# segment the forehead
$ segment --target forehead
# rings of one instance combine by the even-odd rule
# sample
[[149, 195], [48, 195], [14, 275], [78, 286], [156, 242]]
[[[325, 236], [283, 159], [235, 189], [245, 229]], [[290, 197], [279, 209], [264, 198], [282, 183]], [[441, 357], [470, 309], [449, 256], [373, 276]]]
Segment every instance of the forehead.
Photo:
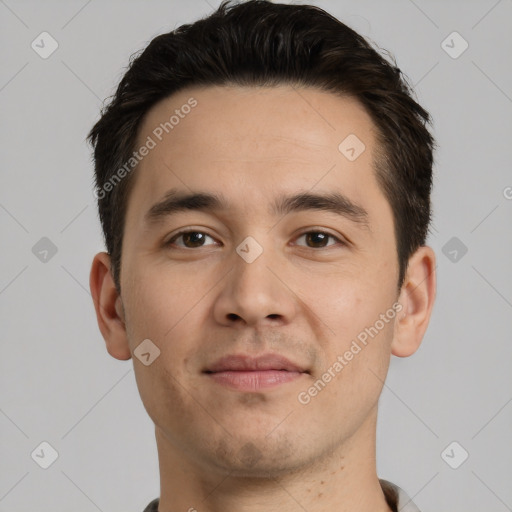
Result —
[[[240, 87], [216, 86], [183, 90], [161, 101], [148, 112], [140, 128], [139, 143], [148, 134], [154, 134], [157, 139], [160, 131], [163, 138], [175, 142], [174, 153], [180, 153], [179, 143], [197, 146], [195, 156], [218, 154], [229, 152], [229, 156], [248, 156], [247, 151], [255, 151], [253, 157], [257, 157], [257, 150], [264, 146], [267, 151], [272, 149], [272, 156], [294, 157], [288, 153], [292, 146], [298, 153], [297, 157], [328, 151], [337, 154], [340, 136], [356, 133], [370, 145], [373, 141], [373, 122], [357, 99], [310, 88], [302, 89], [285, 85], [277, 87]], [[228, 146], [221, 143], [227, 138], [236, 144]], [[192, 103], [197, 103], [193, 108], [187, 106]]]
[[268, 202], [274, 192], [310, 190], [316, 187], [326, 189], [336, 188], [356, 201], [361, 201], [365, 195], [379, 193], [373, 170], [373, 158], [375, 146], [375, 129], [371, 118], [357, 100], [310, 88], [301, 89], [289, 86], [269, 87], [215, 87], [197, 87], [183, 90], [158, 103], [148, 112], [139, 130], [137, 147], [144, 145], [151, 139], [153, 147], [138, 165], [135, 175], [135, 186], [129, 203], [135, 203], [136, 210], [146, 210], [169, 189], [175, 187], [192, 190], [206, 188], [222, 192], [233, 199], [244, 198], [239, 204], [248, 210], [255, 205], [248, 198], [254, 198], [255, 202]]

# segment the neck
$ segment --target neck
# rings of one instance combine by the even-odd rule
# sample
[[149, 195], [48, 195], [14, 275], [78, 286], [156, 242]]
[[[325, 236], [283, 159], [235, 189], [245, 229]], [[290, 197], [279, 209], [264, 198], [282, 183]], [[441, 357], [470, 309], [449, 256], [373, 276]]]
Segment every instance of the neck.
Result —
[[303, 509], [312, 512], [325, 512], [333, 510], [340, 512], [390, 512], [376, 472], [375, 448], [376, 410], [357, 432], [339, 447], [319, 457], [314, 464], [308, 463], [307, 467], [293, 468], [289, 472], [256, 477], [236, 474], [203, 465], [171, 442], [159, 426], [155, 429], [159, 460], [161, 492], [160, 497], [159, 512], [237, 512], [242, 509], [246, 512], [290, 512]]

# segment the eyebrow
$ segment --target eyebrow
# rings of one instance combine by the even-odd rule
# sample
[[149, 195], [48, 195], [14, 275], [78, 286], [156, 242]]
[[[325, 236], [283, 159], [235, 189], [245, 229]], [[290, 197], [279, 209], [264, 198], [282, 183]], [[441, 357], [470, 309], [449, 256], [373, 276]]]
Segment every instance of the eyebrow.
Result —
[[[313, 210], [331, 212], [348, 219], [354, 223], [371, 231], [368, 212], [361, 206], [355, 203], [343, 194], [338, 192], [320, 193], [307, 192], [293, 195], [282, 195], [276, 198], [271, 207], [271, 213], [276, 216], [283, 216], [289, 213], [294, 212]], [[170, 189], [161, 200], [153, 205], [146, 213], [144, 219], [147, 224], [154, 225], [177, 212], [190, 211], [216, 212], [229, 209], [229, 203], [222, 194], [199, 192], [186, 193], [175, 189]]]

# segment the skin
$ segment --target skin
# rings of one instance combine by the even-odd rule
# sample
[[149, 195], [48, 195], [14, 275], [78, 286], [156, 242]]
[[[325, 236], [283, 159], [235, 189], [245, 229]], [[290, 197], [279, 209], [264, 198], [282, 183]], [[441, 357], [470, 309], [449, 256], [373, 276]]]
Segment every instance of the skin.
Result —
[[[161, 478], [160, 512], [194, 510], [201, 512], [270, 511], [389, 511], [376, 474], [375, 447], [377, 406], [392, 354], [403, 358], [417, 351], [430, 319], [435, 295], [435, 254], [429, 246], [420, 247], [410, 259], [405, 282], [397, 294], [398, 265], [392, 211], [376, 180], [372, 164], [376, 134], [370, 117], [356, 100], [316, 90], [273, 87], [208, 87], [183, 90], [151, 108], [139, 131], [139, 144], [192, 96], [199, 103], [139, 164], [128, 204], [122, 253], [121, 296], [116, 293], [107, 253], [95, 255], [89, 280], [100, 329], [111, 357], [128, 360], [142, 340], [150, 339], [162, 352], [148, 367], [133, 356], [134, 371], [142, 401], [155, 426]], [[255, 356], [269, 352], [279, 353], [308, 370], [297, 379], [273, 388], [248, 392], [230, 389], [216, 383], [201, 371], [222, 356], [235, 353]], [[370, 229], [332, 212], [309, 210], [274, 216], [268, 208], [278, 194], [339, 191], [367, 210]], [[144, 214], [170, 189], [223, 193], [229, 208], [215, 212], [189, 211], [177, 213], [152, 226], [145, 222]], [[306, 406], [298, 401], [298, 394], [308, 390], [351, 344], [360, 332], [373, 324], [398, 300], [403, 308]], [[352, 163], [337, 148], [349, 134], [355, 134], [367, 147]], [[234, 250], [249, 235], [264, 249], [256, 260], [249, 264]], [[183, 228], [208, 234], [199, 242], [180, 237], [169, 246], [163, 245]], [[323, 240], [306, 235], [320, 231], [335, 237]]]

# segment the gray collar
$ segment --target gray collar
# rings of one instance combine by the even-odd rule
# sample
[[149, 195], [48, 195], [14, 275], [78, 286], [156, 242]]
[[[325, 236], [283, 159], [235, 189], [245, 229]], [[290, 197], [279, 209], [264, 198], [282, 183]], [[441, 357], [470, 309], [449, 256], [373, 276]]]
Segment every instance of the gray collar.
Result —
[[[419, 510], [406, 493], [400, 488], [394, 484], [386, 480], [380, 479], [381, 486], [390, 506], [397, 512], [420, 512]], [[159, 499], [155, 498], [144, 510], [144, 512], [158, 512]]]
[[387, 500], [390, 505], [395, 507], [397, 512], [420, 512], [420, 511], [407, 494], [406, 492], [396, 485], [386, 480], [380, 479], [380, 482]]

